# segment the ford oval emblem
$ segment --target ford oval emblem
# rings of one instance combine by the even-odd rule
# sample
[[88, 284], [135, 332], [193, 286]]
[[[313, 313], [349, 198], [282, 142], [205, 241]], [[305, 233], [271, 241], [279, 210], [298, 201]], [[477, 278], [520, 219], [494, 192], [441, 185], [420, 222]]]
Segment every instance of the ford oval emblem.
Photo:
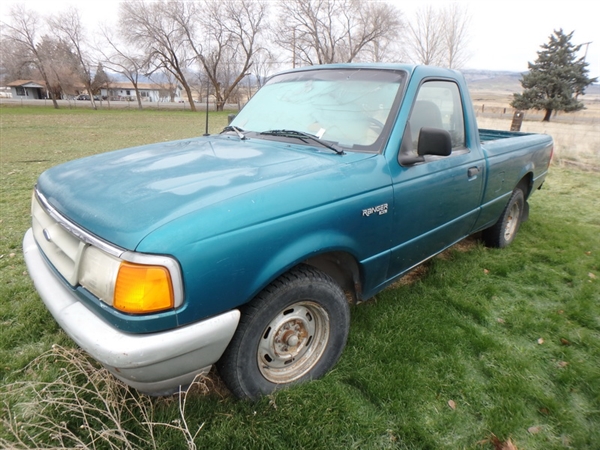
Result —
[[43, 235], [48, 242], [52, 242], [52, 241], [50, 233], [48, 229], [44, 229], [43, 231]]

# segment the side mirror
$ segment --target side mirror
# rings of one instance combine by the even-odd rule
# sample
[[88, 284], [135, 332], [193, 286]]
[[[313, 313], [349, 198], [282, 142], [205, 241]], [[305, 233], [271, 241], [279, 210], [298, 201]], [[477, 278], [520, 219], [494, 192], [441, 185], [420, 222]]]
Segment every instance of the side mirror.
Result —
[[228, 114], [228, 125], [231, 125], [232, 121], [235, 119], [236, 115], [237, 114]]
[[439, 128], [424, 127], [420, 129], [417, 152], [419, 156], [431, 155], [442, 156], [449, 156], [452, 151], [452, 140], [449, 132]]
[[417, 164], [425, 161], [425, 155], [448, 156], [452, 153], [452, 139], [450, 133], [444, 129], [429, 127], [421, 127], [419, 134], [419, 138], [417, 146], [417, 155], [408, 153], [404, 147], [406, 142], [411, 142], [410, 131], [408, 125], [398, 158], [400, 164], [406, 166]]

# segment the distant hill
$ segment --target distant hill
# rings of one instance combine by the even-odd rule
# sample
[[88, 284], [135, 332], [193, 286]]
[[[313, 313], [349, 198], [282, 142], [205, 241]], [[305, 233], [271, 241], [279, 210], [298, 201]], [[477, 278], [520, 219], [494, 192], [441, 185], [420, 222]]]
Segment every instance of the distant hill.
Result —
[[473, 90], [490, 90], [509, 93], [520, 92], [522, 89], [520, 83], [521, 76], [522, 74], [518, 72], [500, 71], [476, 70], [463, 70], [462, 72], [466, 79], [469, 88]]

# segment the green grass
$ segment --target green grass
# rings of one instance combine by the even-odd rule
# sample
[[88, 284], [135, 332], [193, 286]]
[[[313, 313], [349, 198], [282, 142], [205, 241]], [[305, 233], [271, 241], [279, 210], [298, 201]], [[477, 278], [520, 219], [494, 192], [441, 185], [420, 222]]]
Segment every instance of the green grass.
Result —
[[[0, 446], [21, 448], [85, 446], [100, 448], [126, 448], [126, 438], [133, 448], [243, 448], [494, 449], [493, 436], [498, 442], [510, 440], [518, 449], [598, 449], [600, 438], [600, 175], [553, 167], [544, 188], [532, 196], [530, 220], [523, 225], [515, 242], [505, 250], [490, 250], [473, 238], [427, 263], [411, 283], [399, 283], [366, 303], [352, 308], [352, 322], [348, 345], [338, 365], [321, 380], [282, 391], [254, 403], [238, 401], [228, 395], [215, 374], [187, 396], [185, 405], [174, 398], [150, 399], [115, 384], [105, 371], [96, 371], [58, 327], [42, 305], [25, 271], [20, 242], [29, 222], [30, 195], [37, 176], [48, 167], [73, 158], [123, 147], [202, 134], [205, 116], [188, 112], [60, 110], [4, 107], [0, 109], [1, 130], [0, 317]], [[214, 132], [227, 122], [225, 113], [211, 117]], [[49, 420], [60, 428], [38, 434], [43, 420]]]

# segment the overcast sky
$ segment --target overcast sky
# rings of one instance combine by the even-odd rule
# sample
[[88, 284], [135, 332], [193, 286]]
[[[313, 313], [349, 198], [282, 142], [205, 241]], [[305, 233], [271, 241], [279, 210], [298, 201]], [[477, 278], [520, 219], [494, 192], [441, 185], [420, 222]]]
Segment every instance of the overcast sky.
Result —
[[[566, 32], [575, 31], [572, 43], [577, 44], [589, 43], [586, 60], [589, 64], [590, 77], [600, 77], [600, 19], [596, 11], [597, 0], [459, 0], [455, 2], [467, 7], [471, 17], [469, 48], [472, 56], [466, 67], [473, 69], [518, 71], [527, 71], [527, 61], [534, 61], [541, 44], [546, 43], [553, 30], [562, 28]], [[85, 0], [4, 0], [0, 5], [0, 16], [5, 22], [10, 6], [16, 3], [24, 4], [45, 14], [62, 11], [72, 4], [81, 11], [83, 21], [91, 27], [97, 23], [115, 21], [118, 9], [119, 0], [103, 0], [96, 2]], [[416, 9], [427, 4], [443, 5], [451, 2], [447, 0], [396, 0], [396, 4], [405, 14], [405, 20], [409, 20]]]

